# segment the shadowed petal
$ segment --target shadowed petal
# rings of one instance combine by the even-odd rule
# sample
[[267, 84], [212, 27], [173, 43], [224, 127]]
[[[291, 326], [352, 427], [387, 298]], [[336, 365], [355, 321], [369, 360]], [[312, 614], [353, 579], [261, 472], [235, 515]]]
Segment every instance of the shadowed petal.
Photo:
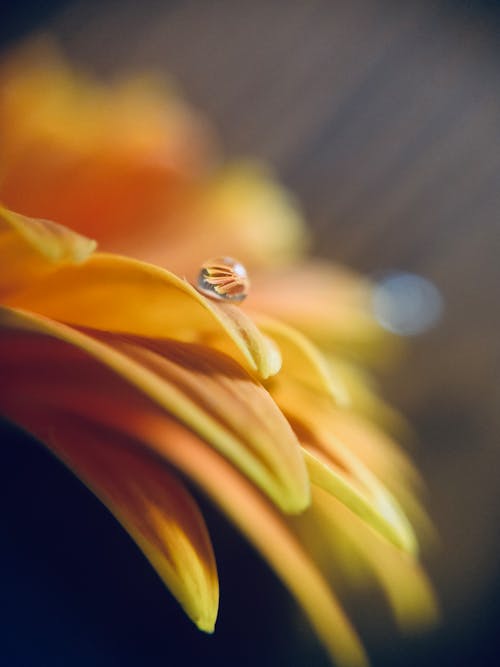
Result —
[[[79, 371], [78, 390], [73, 393], [68, 390], [76, 384], [67, 378], [72, 371], [68, 364], [55, 365], [54, 371], [35, 387], [28, 372], [23, 382], [22, 374], [12, 372], [11, 386], [15, 384], [16, 389], [2, 398], [7, 414], [25, 421], [36, 434], [40, 427], [39, 418], [44, 425], [52, 423], [57, 427], [77, 423], [82, 431], [96, 423], [134, 438], [175, 466], [200, 486], [258, 549], [299, 601], [315, 629], [338, 664], [344, 667], [362, 667], [367, 665], [367, 659], [354, 631], [313, 559], [309, 556], [285, 518], [259, 490], [225, 458], [184, 427], [105, 367], [99, 365], [87, 355], [86, 366], [90, 368], [89, 378], [85, 379], [83, 371]], [[69, 348], [73, 353], [84, 354], [55, 341], [56, 349]], [[33, 348], [34, 336], [28, 335], [29, 343]], [[16, 341], [22, 340], [22, 335], [16, 331]]]
[[[110, 397], [102, 389], [97, 379], [104, 363], [126, 382], [135, 386], [217, 449], [253, 480], [285, 511], [294, 512], [303, 510], [309, 502], [309, 488], [306, 470], [297, 440], [291, 428], [266, 391], [229, 357], [201, 346], [165, 340], [156, 341], [99, 333], [93, 336], [31, 314], [22, 313], [3, 308], [0, 312], [0, 327], [3, 331], [2, 360], [4, 376], [8, 371], [11, 384], [25, 382], [23, 393], [39, 394], [38, 400], [48, 400], [50, 387], [58, 405], [81, 398], [87, 402], [99, 399], [100, 410], [104, 411]], [[85, 383], [94, 388], [87, 396]], [[100, 363], [90, 364], [92, 357]], [[122, 418], [127, 423], [127, 413]]]
[[82, 423], [77, 417], [52, 419], [49, 412], [39, 409], [33, 404], [24, 401], [11, 407], [9, 416], [31, 430], [39, 438], [83, 481], [108, 508], [133, 538], [187, 614], [200, 629], [207, 632], [213, 632], [218, 610], [219, 589], [215, 560], [208, 532], [201, 514], [194, 500], [181, 482], [153, 457], [130, 442], [124, 435], [88, 422]]

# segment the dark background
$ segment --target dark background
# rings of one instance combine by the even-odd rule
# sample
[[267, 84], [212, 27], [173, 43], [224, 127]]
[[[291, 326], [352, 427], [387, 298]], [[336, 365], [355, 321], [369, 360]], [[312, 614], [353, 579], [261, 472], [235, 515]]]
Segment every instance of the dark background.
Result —
[[[427, 560], [444, 607], [445, 624], [434, 634], [415, 639], [368, 637], [375, 665], [496, 665], [499, 661], [500, 566], [500, 488], [499, 303], [500, 289], [500, 14], [497, 2], [298, 1], [210, 2], [60, 2], [3, 3], [0, 35], [4, 49], [40, 28], [53, 31], [69, 56], [104, 78], [126, 69], [167, 71], [177, 78], [189, 100], [209, 115], [222, 137], [228, 156], [251, 155], [271, 162], [281, 180], [296, 193], [315, 232], [317, 253], [374, 275], [391, 268], [414, 271], [431, 279], [442, 292], [446, 306], [440, 326], [413, 341], [402, 364], [383, 380], [386, 393], [414, 423], [421, 442], [414, 456], [429, 485], [429, 505], [441, 535], [442, 547]], [[282, 587], [254, 553], [209, 506], [206, 511], [216, 547], [221, 581], [221, 612], [215, 637], [201, 636], [182, 615], [133, 544], [93, 497], [38, 445], [6, 425], [1, 432], [3, 454], [0, 487], [3, 529], [0, 664], [10, 667], [197, 665], [327, 665], [321, 647], [303, 628]]]

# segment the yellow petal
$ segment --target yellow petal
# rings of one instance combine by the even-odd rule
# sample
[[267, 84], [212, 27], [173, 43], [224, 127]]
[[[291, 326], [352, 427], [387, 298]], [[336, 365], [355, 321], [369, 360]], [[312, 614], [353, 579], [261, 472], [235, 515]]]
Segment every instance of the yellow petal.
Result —
[[[399, 548], [410, 553], [416, 553], [418, 548], [413, 529], [395, 500], [373, 477], [370, 481], [370, 493], [366, 492], [340, 469], [336, 469], [307, 449], [303, 450], [308, 469], [311, 482], [319, 487], [338, 500], [348, 509], [363, 520], [366, 524], [379, 533]], [[366, 470], [363, 478], [366, 479]]]
[[[426, 493], [421, 477], [404, 450], [385, 432], [375, 423], [368, 420], [355, 409], [340, 410], [335, 408], [327, 419], [318, 418], [324, 429], [331, 429], [335, 434], [337, 448], [340, 442], [349, 447], [350, 452], [385, 486], [403, 509], [418, 533], [421, 544], [436, 545], [439, 540], [436, 530], [422, 503], [422, 497]], [[403, 431], [408, 435], [408, 429], [396, 413], [391, 422], [396, 430]]]
[[48, 413], [25, 401], [17, 405], [19, 410], [11, 409], [9, 416], [22, 424], [43, 441], [94, 493], [108, 508], [136, 542], [164, 582], [199, 629], [208, 632], [213, 632], [217, 615], [219, 592], [215, 560], [209, 536], [202, 516], [194, 500], [182, 484], [157, 460], [125, 437], [95, 424], [84, 423], [75, 416], [61, 415], [48, 420]]
[[[307, 473], [297, 440], [289, 425], [266, 391], [229, 357], [209, 348], [167, 340], [157, 341], [97, 332], [91, 335], [31, 314], [0, 308], [0, 328], [5, 329], [3, 349], [9, 351], [2, 363], [6, 370], [10, 365], [13, 379], [21, 378], [22, 362], [29, 376], [28, 391], [41, 393], [38, 400], [48, 400], [50, 386], [60, 406], [80, 392], [86, 401], [96, 399], [85, 395], [84, 379], [93, 384], [90, 368], [97, 376], [100, 365], [87, 366], [92, 358], [110, 368], [128, 383], [134, 385], [217, 449], [253, 480], [286, 512], [302, 511], [310, 501]], [[64, 359], [71, 349], [62, 340], [86, 353], [75, 358]], [[103, 407], [107, 400], [106, 394], [100, 399]], [[97, 386], [93, 391], [94, 398], [100, 390]], [[33, 333], [20, 337], [23, 330]], [[18, 332], [7, 337], [8, 330]], [[58, 371], [61, 376], [57, 383], [55, 378]]]
[[324, 414], [322, 419], [318, 417], [324, 429], [331, 428], [335, 423], [333, 430], [338, 440], [345, 443], [353, 454], [385, 484], [389, 486], [394, 483], [405, 486], [409, 490], [415, 489], [419, 491], [423, 491], [421, 478], [404, 450], [387, 434], [379, 427], [353, 410], [344, 410], [333, 408], [329, 414]]
[[289, 193], [273, 180], [268, 167], [254, 162], [241, 162], [228, 165], [215, 174], [200, 198], [200, 217], [205, 220], [204, 228], [216, 231], [216, 235], [231, 244], [225, 251], [238, 257], [251, 265], [267, 263], [286, 262], [296, 255], [303, 249], [306, 239], [306, 229], [297, 204]]
[[375, 379], [366, 369], [339, 356], [327, 356], [327, 363], [332, 373], [337, 377], [346, 389], [349, 396], [352, 412], [363, 416], [379, 425], [384, 429], [397, 436], [401, 436], [403, 441], [409, 441], [412, 436], [411, 428], [402, 416], [380, 396], [378, 384]]
[[312, 511], [317, 515], [319, 524], [323, 526], [323, 534], [329, 539], [329, 547], [336, 551], [341, 544], [344, 550], [350, 549], [352, 558], [352, 552], [356, 552], [357, 556], [379, 582], [385, 593], [397, 620], [404, 631], [414, 630], [435, 624], [439, 616], [438, 607], [431, 585], [417, 560], [410, 555], [402, 552], [381, 538], [357, 517], [353, 517], [343, 504], [321, 489], [313, 485], [313, 498]]
[[252, 277], [252, 307], [261, 312], [268, 314], [297, 328], [318, 344], [339, 354], [362, 358], [378, 364], [394, 355], [397, 348], [395, 338], [383, 331], [374, 318], [371, 305], [372, 289], [370, 282], [357, 274], [342, 267], [316, 261], [293, 265], [277, 270], [262, 271]]
[[331, 401], [306, 387], [298, 384], [274, 382], [269, 385], [271, 394], [290, 422], [306, 452], [306, 460], [311, 479], [347, 504], [351, 510], [364, 517], [374, 529], [382, 533], [385, 537], [404, 550], [414, 553], [418, 547], [413, 529], [396, 499], [356, 453], [356, 448], [351, 446], [349, 438], [341, 438], [337, 433], [337, 415], [343, 415], [345, 411], [334, 407]]
[[305, 336], [295, 329], [269, 317], [257, 314], [252, 314], [252, 318], [258, 325], [260, 330], [269, 336], [278, 345], [282, 359], [282, 370], [271, 382], [286, 385], [295, 382], [305, 386], [314, 392], [331, 397], [334, 401], [344, 405], [349, 403], [349, 397], [345, 386], [338, 376], [330, 367], [319, 351]]
[[1, 298], [13, 291], [19, 291], [56, 269], [60, 264], [74, 264], [82, 262], [95, 250], [96, 243], [58, 224], [45, 220], [31, 218], [17, 214], [0, 205], [0, 251], [1, 263], [0, 294]]
[[[151, 337], [168, 337], [186, 341], [201, 341], [230, 353], [240, 363], [264, 379], [279, 371], [281, 363], [279, 352], [259, 331], [250, 318], [238, 307], [227, 304], [219, 304], [202, 296], [190, 284], [167, 271], [145, 263], [119, 256], [97, 253], [81, 265], [63, 266], [27, 287], [22, 292], [11, 294], [3, 301], [8, 305], [32, 311], [70, 324], [114, 331], [123, 331]], [[8, 273], [1, 272], [0, 289], [4, 280], [9, 281]]]
[[[191, 280], [197, 278], [193, 273], [201, 263], [209, 258], [224, 255], [238, 258], [250, 269], [263, 265], [273, 265], [285, 263], [302, 252], [306, 242], [306, 230], [298, 208], [290, 194], [277, 184], [264, 165], [250, 162], [239, 162], [224, 166], [212, 173], [211, 177], [198, 184], [180, 204], [177, 209], [171, 210], [167, 223], [139, 248], [141, 256], [154, 263], [167, 266], [176, 273], [186, 273]], [[137, 257], [137, 247], [130, 247], [126, 253]]]

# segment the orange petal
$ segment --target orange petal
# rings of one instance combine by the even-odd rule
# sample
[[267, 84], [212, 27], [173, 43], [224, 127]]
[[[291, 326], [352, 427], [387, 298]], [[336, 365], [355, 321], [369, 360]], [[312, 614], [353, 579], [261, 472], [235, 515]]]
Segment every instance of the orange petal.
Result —
[[[81, 391], [84, 378], [92, 385], [92, 376], [86, 366], [91, 358], [110, 368], [127, 382], [135, 386], [217, 449], [253, 480], [285, 511], [294, 512], [303, 510], [309, 502], [309, 487], [304, 462], [295, 436], [289, 425], [266, 391], [242, 369], [227, 356], [205, 347], [165, 340], [155, 341], [101, 333], [90, 335], [40, 317], [3, 308], [0, 312], [0, 329], [4, 329], [3, 358], [4, 373], [11, 369], [12, 382], [23, 380], [22, 371], [28, 375], [27, 391], [40, 393], [40, 400], [44, 397], [46, 380], [59, 372], [61, 386], [55, 386], [55, 399], [62, 405]], [[73, 349], [62, 341], [84, 351], [89, 360]], [[98, 374], [100, 366], [94, 363], [92, 373]], [[106, 406], [107, 396], [100, 397], [102, 406]], [[76, 376], [67, 372], [72, 368]]]
[[49, 221], [31, 218], [17, 214], [0, 205], [0, 255], [1, 259], [0, 298], [14, 291], [19, 291], [53, 271], [61, 264], [77, 264], [85, 260], [96, 248], [96, 242], [83, 237], [62, 226]]
[[[338, 664], [344, 667], [362, 667], [367, 665], [366, 656], [350, 624], [313, 560], [298, 540], [293, 530], [273, 504], [242, 474], [214, 449], [208, 446], [194, 434], [170, 417], [111, 372], [88, 357], [86, 363], [76, 371], [75, 361], [52, 365], [53, 372], [40, 377], [40, 369], [30, 365], [33, 360], [29, 359], [25, 381], [14, 363], [10, 383], [11, 391], [2, 398], [4, 410], [23, 422], [33, 409], [43, 416], [43, 424], [57, 424], [72, 423], [84, 433], [88, 425], [97, 423], [136, 439], [175, 466], [200, 486], [258, 549], [297, 598], [318, 634]], [[22, 352], [19, 347], [14, 352], [11, 345], [5, 360], [4, 368], [13, 355]], [[54, 352], [67, 347], [58, 342], [50, 357], [55, 360]], [[16, 345], [22, 344], [22, 335], [18, 334]], [[27, 337], [33, 350], [33, 335]], [[28, 354], [31, 347], [20, 345]], [[38, 378], [37, 386], [32, 382]]]
[[10, 417], [26, 427], [46, 444], [94, 493], [108, 508], [136, 542], [164, 582], [199, 629], [208, 632], [213, 632], [217, 615], [219, 592], [216, 564], [208, 532], [197, 505], [182, 483], [169, 472], [163, 464], [128, 440], [125, 436], [88, 422], [82, 423], [77, 417], [50, 419], [49, 414], [24, 401], [10, 411]]
[[28, 214], [53, 219], [82, 233], [97, 237], [102, 247], [112, 251], [130, 249], [144, 233], [145, 225], [150, 231], [163, 227], [166, 211], [177, 205], [178, 198], [207, 170], [213, 159], [211, 133], [205, 122], [192, 112], [164, 82], [155, 81], [150, 74], [105, 85], [69, 68], [51, 45], [35, 43], [14, 53], [2, 62], [0, 69], [0, 198], [10, 207]]
[[[8, 305], [33, 311], [45, 316], [72, 324], [113, 331], [123, 331], [151, 337], [169, 337], [187, 341], [203, 341], [230, 354], [250, 370], [265, 378], [277, 372], [281, 364], [280, 352], [259, 331], [250, 318], [238, 307], [227, 304], [218, 304], [198, 293], [190, 284], [167, 271], [151, 265], [123, 257], [97, 253], [81, 265], [65, 265], [25, 287], [23, 291], [11, 294], [3, 301]], [[0, 275], [0, 290], [4, 281], [11, 283], [8, 271]]]

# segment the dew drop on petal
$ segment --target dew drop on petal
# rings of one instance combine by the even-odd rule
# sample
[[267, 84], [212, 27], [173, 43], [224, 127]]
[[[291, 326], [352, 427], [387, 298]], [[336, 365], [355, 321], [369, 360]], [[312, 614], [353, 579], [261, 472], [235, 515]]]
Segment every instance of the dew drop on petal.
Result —
[[222, 301], [235, 302], [241, 302], [247, 297], [250, 285], [246, 269], [239, 261], [229, 257], [218, 257], [206, 261], [202, 264], [197, 283], [197, 289], [206, 296]]

